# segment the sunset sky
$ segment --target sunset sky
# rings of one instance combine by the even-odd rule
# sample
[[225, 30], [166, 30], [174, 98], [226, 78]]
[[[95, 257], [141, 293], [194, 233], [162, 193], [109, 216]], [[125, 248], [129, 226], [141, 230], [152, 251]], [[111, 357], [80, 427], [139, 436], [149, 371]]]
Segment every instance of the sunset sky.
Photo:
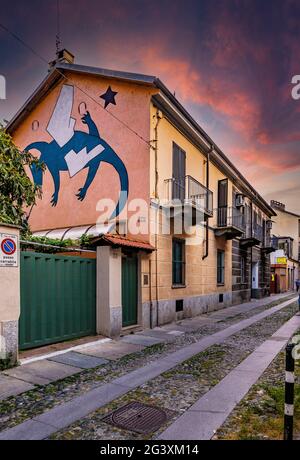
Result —
[[[285, 202], [290, 210], [300, 213], [300, 102], [291, 98], [291, 76], [300, 73], [300, 1], [284, 0], [184, 0], [60, 0], [62, 45], [75, 54], [76, 63], [155, 75], [162, 80], [220, 147], [267, 200], [274, 199]], [[47, 64], [0, 28], [0, 74], [5, 76], [7, 81], [7, 101], [0, 100], [0, 119], [10, 119], [47, 73]], [[56, 12], [56, 0], [0, 0], [1, 11], [0, 22], [21, 38], [48, 61], [55, 58]]]

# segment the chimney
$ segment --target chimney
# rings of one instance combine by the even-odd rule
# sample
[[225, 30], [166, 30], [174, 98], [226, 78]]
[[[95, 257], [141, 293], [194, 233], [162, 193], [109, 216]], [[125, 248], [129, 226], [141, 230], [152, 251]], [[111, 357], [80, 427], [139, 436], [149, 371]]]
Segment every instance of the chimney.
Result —
[[56, 59], [50, 62], [49, 65], [49, 70], [50, 70], [57, 65], [60, 64], [64, 63], [65, 64], [73, 64], [74, 62], [74, 56], [72, 53], [65, 49], [62, 49], [56, 53]]
[[271, 200], [270, 204], [272, 208], [277, 209], [281, 211], [285, 211], [285, 204], [282, 203], [275, 200]]

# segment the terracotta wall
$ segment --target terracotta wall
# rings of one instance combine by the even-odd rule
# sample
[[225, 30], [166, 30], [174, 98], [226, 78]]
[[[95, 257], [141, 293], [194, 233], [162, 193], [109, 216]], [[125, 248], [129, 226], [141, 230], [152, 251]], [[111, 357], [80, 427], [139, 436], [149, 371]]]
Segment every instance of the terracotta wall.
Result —
[[[30, 143], [44, 141], [49, 143], [53, 140], [47, 130], [48, 123], [57, 103], [63, 84], [73, 86], [74, 90], [74, 97], [71, 117], [75, 119], [75, 130], [88, 132], [87, 125], [82, 122], [80, 111], [88, 110], [100, 133], [100, 137], [104, 139], [113, 149], [124, 164], [127, 170], [129, 178], [129, 201], [135, 198], [142, 198], [149, 202], [149, 145], [138, 137], [132, 131], [136, 132], [146, 140], [150, 138], [150, 118], [149, 107], [152, 88], [92, 76], [68, 74], [69, 79], [57, 85], [39, 104], [29, 115], [13, 135], [14, 140], [21, 150], [26, 148]], [[83, 201], [79, 201], [76, 195], [84, 183], [87, 176], [87, 169], [80, 170], [73, 178], [65, 171], [60, 172], [61, 187], [56, 207], [51, 206], [50, 202], [54, 189], [52, 178], [48, 169], [44, 174], [42, 199], [38, 201], [31, 214], [30, 223], [32, 231], [94, 224], [101, 214], [96, 209], [96, 205], [99, 199], [110, 198], [117, 202], [120, 189], [119, 177], [112, 165], [102, 162], [92, 183]], [[117, 94], [115, 98], [116, 105], [110, 104], [104, 111], [104, 100], [99, 97], [108, 90], [109, 85]], [[31, 150], [39, 157], [39, 150]], [[107, 112], [122, 120], [123, 124]], [[84, 92], [88, 93], [94, 100], [87, 96]], [[132, 130], [123, 125], [128, 125]], [[123, 218], [124, 213], [119, 216]]]

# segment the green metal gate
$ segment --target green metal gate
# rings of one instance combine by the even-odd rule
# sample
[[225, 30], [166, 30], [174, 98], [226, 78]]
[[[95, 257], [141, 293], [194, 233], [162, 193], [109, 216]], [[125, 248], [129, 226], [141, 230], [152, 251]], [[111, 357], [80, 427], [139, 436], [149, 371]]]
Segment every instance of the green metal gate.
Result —
[[95, 334], [96, 330], [96, 260], [86, 258], [29, 252], [21, 252], [21, 312], [19, 324], [20, 338], [19, 336], [20, 349], [26, 349]]
[[137, 266], [137, 258], [135, 254], [129, 255], [123, 255], [122, 260], [122, 305], [123, 327], [137, 324], [137, 295], [138, 291]]

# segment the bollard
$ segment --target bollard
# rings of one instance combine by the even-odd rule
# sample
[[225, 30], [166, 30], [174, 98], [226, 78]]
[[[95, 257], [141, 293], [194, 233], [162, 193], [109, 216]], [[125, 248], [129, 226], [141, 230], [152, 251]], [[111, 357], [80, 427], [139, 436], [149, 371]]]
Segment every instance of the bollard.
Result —
[[284, 417], [284, 440], [293, 440], [293, 427], [294, 405], [294, 383], [295, 379], [294, 374], [295, 363], [293, 354], [294, 343], [289, 343], [286, 347], [286, 357], [285, 388], [285, 394]]

